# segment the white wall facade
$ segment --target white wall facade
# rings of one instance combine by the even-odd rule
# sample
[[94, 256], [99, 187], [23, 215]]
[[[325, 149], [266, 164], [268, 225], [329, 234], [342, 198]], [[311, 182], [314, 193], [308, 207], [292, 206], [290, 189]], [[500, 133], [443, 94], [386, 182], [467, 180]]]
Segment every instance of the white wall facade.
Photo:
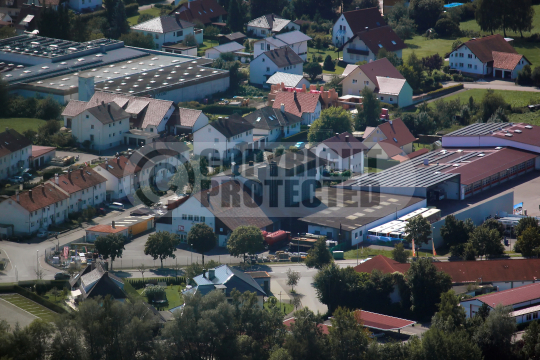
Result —
[[335, 23], [333, 27], [332, 36], [332, 41], [335, 46], [338, 47], [342, 45], [350, 39], [354, 35], [351, 28], [346, 20], [344, 15], [342, 14]]
[[249, 144], [253, 144], [253, 129], [230, 138], [227, 138], [212, 126], [209, 124], [196, 131], [193, 135], [193, 144], [194, 148], [193, 153], [195, 155], [204, 155], [210, 158], [210, 154], [214, 154], [213, 157], [226, 158], [234, 154], [234, 148], [238, 143], [245, 142]]
[[69, 0], [69, 8], [75, 11], [80, 12], [84, 10], [84, 9], [88, 9], [101, 8], [102, 6], [102, 0]]
[[131, 31], [144, 34], [145, 35], [150, 34], [153, 39], [156, 46], [156, 49], [161, 50], [164, 43], [178, 43], [183, 41], [186, 36], [191, 34], [195, 36], [198, 43], [202, 43], [202, 29], [200, 35], [201, 41], [197, 40], [197, 37], [194, 31], [194, 27], [191, 27], [180, 30], [163, 33], [152, 32], [136, 29], [132, 27]]
[[5, 179], [10, 177], [30, 166], [28, 159], [32, 153], [32, 147], [31, 145], [24, 148], [6, 155], [0, 157], [0, 179]]
[[452, 52], [449, 57], [449, 64], [451, 69], [459, 70], [465, 72], [477, 75], [486, 75], [491, 74], [493, 68], [488, 68], [486, 64], [482, 63], [465, 44], [458, 49]]
[[85, 209], [90, 206], [95, 206], [102, 203], [106, 200], [106, 182], [76, 192], [71, 194], [70, 193], [69, 204], [69, 213], [81, 211]]
[[329, 163], [330, 168], [336, 170], [349, 170], [356, 173], [364, 173], [364, 156], [363, 151], [355, 154], [348, 157], [343, 158], [332, 150], [327, 145], [323, 143], [319, 143], [313, 150], [316, 155], [321, 158], [326, 159]]
[[130, 128], [129, 123], [129, 117], [107, 124], [102, 123], [87, 110], [86, 110], [72, 119], [72, 135], [76, 137], [78, 142], [82, 144], [86, 140], [92, 141], [92, 148], [96, 150], [102, 150], [112, 148], [123, 144], [124, 138], [124, 133], [128, 132]]
[[[258, 41], [253, 44], [254, 56], [255, 58], [267, 51], [275, 49], [281, 47], [288, 45], [278, 39], [272, 39], [275, 41], [284, 45], [280, 46], [276, 46], [270, 42], [266, 38]], [[288, 44], [289, 48], [291, 49], [305, 61], [307, 60], [307, 56], [308, 48], [307, 41], [301, 41], [301, 42], [290, 44]]]
[[271, 76], [277, 72], [282, 72], [286, 73], [299, 75], [303, 75], [303, 68], [302, 64], [298, 64], [290, 66], [283, 67], [279, 67], [273, 62], [264, 54], [262, 54], [250, 62], [250, 82], [254, 84], [264, 85], [270, 76]]
[[[91, 243], [95, 242], [95, 241], [98, 237], [105, 236], [109, 235], [109, 233], [96, 232], [92, 231], [86, 230], [86, 241]], [[125, 229], [115, 234], [119, 234], [122, 235], [127, 238], [128, 236], [128, 228], [126, 227], [124, 227]]]
[[320, 115], [322, 107], [320, 101], [318, 101], [316, 107], [315, 112], [311, 113], [304, 112], [301, 117], [302, 117], [303, 121], [302, 122], [303, 125], [309, 125], [311, 124], [320, 117]]

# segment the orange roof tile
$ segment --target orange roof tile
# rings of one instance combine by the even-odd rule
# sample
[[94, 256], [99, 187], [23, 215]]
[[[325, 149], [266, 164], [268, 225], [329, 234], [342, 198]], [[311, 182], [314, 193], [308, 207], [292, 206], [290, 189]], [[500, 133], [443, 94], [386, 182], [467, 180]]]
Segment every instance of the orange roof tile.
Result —
[[294, 115], [301, 117], [303, 113], [314, 113], [320, 98], [320, 93], [287, 92], [283, 91], [277, 93], [275, 100], [273, 104], [273, 108], [277, 109], [281, 109], [281, 104], [285, 104], [285, 111]]
[[510, 70], [510, 71], [514, 70], [524, 56], [520, 54], [511, 53], [507, 53], [494, 51], [492, 53], [494, 62], [493, 67], [499, 69]]
[[96, 226], [89, 228], [86, 229], [86, 231], [89, 231], [103, 233], [118, 233], [123, 231], [127, 229], [127, 227], [123, 226], [115, 226], [115, 228], [112, 227], [112, 225], [96, 225]]

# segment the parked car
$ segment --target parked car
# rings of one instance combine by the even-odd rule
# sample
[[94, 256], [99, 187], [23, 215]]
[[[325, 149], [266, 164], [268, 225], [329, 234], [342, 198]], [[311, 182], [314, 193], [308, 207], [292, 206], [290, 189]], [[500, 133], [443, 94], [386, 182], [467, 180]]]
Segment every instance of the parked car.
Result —
[[33, 175], [30, 173], [26, 172], [21, 175], [24, 180], [29, 180], [33, 179]]
[[10, 178], [7, 180], [13, 183], [23, 183], [24, 181], [23, 177], [19, 176], [14, 176]]
[[116, 202], [112, 202], [114, 203], [108, 204], [108, 206], [109, 208], [117, 210], [124, 210], [124, 205], [122, 203]]
[[55, 280], [59, 280], [70, 279], [70, 275], [65, 273], [59, 272], [55, 274], [54, 277]]
[[37, 237], [42, 238], [46, 238], [48, 235], [48, 231], [46, 230], [38, 230], [37, 235]]

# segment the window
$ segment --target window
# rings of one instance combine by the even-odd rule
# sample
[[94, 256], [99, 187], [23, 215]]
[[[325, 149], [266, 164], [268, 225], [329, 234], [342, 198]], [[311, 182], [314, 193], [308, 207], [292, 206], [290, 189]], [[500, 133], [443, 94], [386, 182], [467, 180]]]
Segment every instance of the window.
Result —
[[353, 84], [356, 84], [357, 82], [356, 78], [355, 80], [354, 78], [352, 81]]
[[94, 125], [91, 125], [91, 129], [94, 129]]
[[527, 322], [528, 321], [532, 320], [532, 314], [527, 314], [526, 317]]
[[265, 48], [264, 43], [262, 43], [260, 44], [261, 50], [265, 50]]
[[176, 36], [177, 36], [180, 37], [178, 36], [183, 36], [183, 31], [181, 30], [182, 31], [177, 31]]
[[90, 135], [90, 141], [93, 142], [94, 140], [94, 135]]
[[269, 72], [270, 70], [269, 66], [268, 68], [267, 66], [266, 71]]
[[390, 101], [393, 101], [393, 98], [390, 98]]
[[262, 58], [262, 62], [265, 62], [265, 58]]
[[538, 319], [538, 312], [536, 312], [531, 315], [533, 315], [532, 318], [534, 319]]
[[459, 66], [462, 67], [465, 65], [463, 63], [459, 63]]
[[468, 68], [471, 69], [472, 68], [472, 64], [468, 64]]
[[459, 53], [459, 57], [462, 57], [460, 58], [464, 57], [464, 54], [463, 53]]
[[215, 143], [219, 143], [219, 138], [215, 138], [214, 141]]
[[379, 99], [384, 100], [384, 97], [380, 96], [382, 97]]
[[472, 54], [468, 54], [468, 58], [471, 59], [472, 59]]
[[199, 221], [199, 216], [197, 215], [194, 216], [194, 221], [198, 221], [197, 222]]
[[89, 117], [89, 115], [86, 115], [87, 120]]
[[477, 69], [477, 65], [474, 65], [474, 69]]
[[200, 220], [201, 222], [205, 222], [205, 216], [200, 216]]
[[364, 81], [364, 85], [369, 85], [369, 81]]
[[159, 39], [159, 35], [157, 33], [155, 36], [155, 39]]
[[189, 221], [193, 221], [193, 215], [188, 215], [188, 219]]

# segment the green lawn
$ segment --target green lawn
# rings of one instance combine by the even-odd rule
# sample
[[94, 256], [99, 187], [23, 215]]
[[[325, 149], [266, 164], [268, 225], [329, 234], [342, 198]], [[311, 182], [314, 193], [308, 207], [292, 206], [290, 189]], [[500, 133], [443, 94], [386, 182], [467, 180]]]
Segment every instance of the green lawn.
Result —
[[[378, 255], [382, 255], [392, 259], [392, 249], [389, 245], [388, 250], [381, 250], [377, 249], [365, 248], [353, 249], [345, 252], [344, 255], [345, 259], [351, 260], [356, 259], [363, 259], [368, 257], [372, 258]], [[418, 255], [421, 257], [431, 257], [433, 252], [429, 251], [425, 251], [421, 250]], [[437, 255], [443, 255], [438, 253], [437, 253]]]
[[[315, 54], [318, 58], [318, 56], [322, 56], [322, 63], [328, 54], [329, 55], [330, 55], [333, 60], [337, 59], [338, 53], [332, 50], [318, 50], [312, 47], [308, 47], [307, 61], [312, 61], [312, 55]], [[334, 71], [329, 71], [323, 70], [323, 73], [328, 74], [332, 74], [341, 75], [343, 72], [345, 68], [341, 66], [337, 65]], [[342, 54], [341, 51], [340, 54]]]
[[[285, 313], [283, 314], [288, 314], [292, 312], [294, 310], [294, 306], [292, 304], [284, 302], [281, 302], [277, 301], [277, 305], [276, 306], [280, 308]], [[267, 300], [264, 304], [264, 307], [268, 309], [269, 307], [269, 303]]]
[[[168, 310], [179, 306], [184, 303], [182, 294], [181, 293], [182, 290], [185, 289], [185, 286], [183, 287], [179, 285], [170, 285], [165, 288], [166, 297], [168, 302], [167, 303], [163, 310]], [[137, 290], [137, 292], [143, 299], [145, 301], [147, 300], [145, 296], [142, 295], [144, 288]]]
[[44, 320], [49, 322], [53, 321], [58, 314], [31, 300], [26, 298], [19, 294], [9, 294], [0, 296], [3, 299], [33, 315], [38, 317]]
[[[402, 59], [407, 59], [412, 52], [414, 51], [416, 55], [420, 58], [438, 53], [442, 58], [447, 53], [451, 51], [452, 43], [457, 39], [428, 39], [422, 36], [418, 35], [410, 39], [404, 41], [407, 46], [407, 48], [403, 50], [402, 55]], [[464, 42], [470, 40], [467, 38], [459, 38]]]
[[154, 17], [158, 17], [160, 14], [160, 10], [161, 9], [153, 7], [155, 8], [146, 9], [146, 10], [139, 11], [139, 14], [128, 18], [129, 25], [132, 26], [137, 24], [139, 16], [143, 14], [149, 14], [153, 16]]
[[[495, 93], [502, 95], [506, 102], [512, 106], [513, 108], [518, 107], [523, 107], [535, 103], [540, 103], [540, 94], [533, 92], [518, 91], [502, 90], [494, 90]], [[464, 91], [445, 97], [444, 101], [454, 100], [459, 98], [463, 104], [468, 103], [469, 96], [473, 96], [474, 100], [478, 103], [481, 101], [484, 95], [489, 89], [470, 89], [465, 91]], [[430, 106], [434, 106], [433, 102], [428, 105]]]
[[[3, 129], [7, 127], [15, 130], [20, 133], [21, 133], [29, 129], [36, 131], [38, 130], [38, 128], [47, 122], [44, 120], [32, 118], [0, 118], [0, 128]], [[62, 124], [63, 127], [63, 121]]]

